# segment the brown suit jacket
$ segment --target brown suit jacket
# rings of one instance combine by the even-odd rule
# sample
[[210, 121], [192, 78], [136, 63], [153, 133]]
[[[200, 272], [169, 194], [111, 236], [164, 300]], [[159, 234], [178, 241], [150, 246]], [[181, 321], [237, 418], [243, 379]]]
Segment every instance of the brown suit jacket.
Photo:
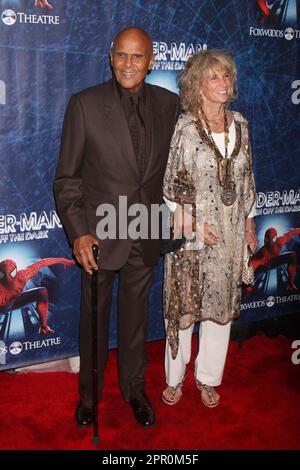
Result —
[[[59, 215], [71, 243], [78, 237], [87, 234], [96, 235], [96, 226], [100, 219], [96, 214], [97, 207], [104, 203], [113, 204], [118, 215], [119, 203], [119, 195], [127, 196], [128, 207], [135, 203], [142, 203], [149, 207], [152, 203], [162, 203], [162, 183], [169, 151], [169, 147], [178, 112], [178, 95], [160, 87], [145, 84], [146, 90], [150, 97], [152, 124], [152, 141], [150, 157], [143, 178], [140, 177], [130, 134], [114, 80], [82, 91], [71, 97], [65, 116], [62, 135], [60, 155], [54, 183], [54, 191]], [[128, 239], [120, 239], [112, 240], [106, 239], [100, 242], [100, 264], [103, 269], [119, 269], [127, 260], [132, 241]], [[144, 263], [150, 266], [155, 264], [159, 256], [160, 240], [146, 240], [142, 242]]]

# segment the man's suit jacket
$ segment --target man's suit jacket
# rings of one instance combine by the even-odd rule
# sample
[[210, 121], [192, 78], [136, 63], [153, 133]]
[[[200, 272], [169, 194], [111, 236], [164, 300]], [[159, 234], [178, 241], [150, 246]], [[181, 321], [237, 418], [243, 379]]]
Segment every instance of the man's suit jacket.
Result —
[[[152, 125], [152, 141], [151, 150], [144, 176], [140, 177], [131, 138], [114, 79], [83, 91], [71, 97], [65, 116], [62, 135], [60, 156], [54, 183], [54, 191], [59, 215], [71, 243], [78, 237], [88, 234], [96, 236], [96, 226], [100, 219], [95, 213], [99, 204], [108, 203], [115, 207], [118, 215], [119, 195], [127, 196], [128, 207], [135, 203], [143, 203], [148, 207], [154, 203], [160, 204], [162, 200], [162, 183], [168, 156], [170, 142], [178, 113], [178, 98], [176, 94], [160, 87], [145, 84], [146, 90], [150, 98]], [[100, 242], [100, 264], [103, 269], [119, 269], [127, 260], [132, 241], [128, 239], [105, 240]], [[148, 240], [142, 242], [144, 260], [146, 265], [154, 265], [159, 257], [160, 240]]]

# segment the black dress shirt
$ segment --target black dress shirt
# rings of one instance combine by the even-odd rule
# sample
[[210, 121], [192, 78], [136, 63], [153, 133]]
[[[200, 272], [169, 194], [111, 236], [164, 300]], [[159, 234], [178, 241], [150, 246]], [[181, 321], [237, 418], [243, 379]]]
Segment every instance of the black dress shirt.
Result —
[[128, 90], [124, 88], [117, 82], [116, 82], [122, 108], [129, 128], [141, 178], [144, 174], [148, 165], [151, 149], [152, 133], [151, 114], [151, 105], [149, 96], [143, 84], [137, 93], [132, 93]]

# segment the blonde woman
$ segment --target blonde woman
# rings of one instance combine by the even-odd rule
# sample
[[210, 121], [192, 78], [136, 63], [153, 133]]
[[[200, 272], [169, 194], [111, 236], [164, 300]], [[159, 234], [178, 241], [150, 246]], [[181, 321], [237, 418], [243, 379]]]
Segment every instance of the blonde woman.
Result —
[[196, 386], [199, 390], [203, 404], [209, 407], [216, 407], [221, 399], [214, 387], [221, 384], [229, 340], [231, 322], [240, 315], [242, 263], [245, 243], [254, 251], [257, 245], [254, 220], [255, 188], [247, 121], [241, 114], [227, 109], [227, 104], [235, 98], [237, 69], [233, 58], [223, 51], [209, 50], [200, 53], [189, 59], [180, 79], [180, 99], [184, 113], [180, 115], [173, 137], [164, 182], [164, 195], [171, 209], [175, 211], [175, 232], [181, 231], [185, 204], [192, 208], [193, 225], [202, 231], [202, 244], [197, 249], [188, 240], [180, 250], [166, 255], [165, 266], [164, 309], [166, 336], [165, 369], [167, 386], [161, 397], [166, 404], [175, 405], [183, 395], [182, 387], [191, 353], [191, 341], [194, 324], [200, 321], [199, 336], [199, 349], [194, 368]]

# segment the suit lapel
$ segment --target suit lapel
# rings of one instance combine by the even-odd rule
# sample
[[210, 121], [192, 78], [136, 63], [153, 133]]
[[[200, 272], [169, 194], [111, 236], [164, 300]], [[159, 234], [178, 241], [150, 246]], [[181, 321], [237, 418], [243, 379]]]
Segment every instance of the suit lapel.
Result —
[[107, 125], [125, 160], [131, 165], [138, 177], [139, 173], [132, 141], [129, 130], [121, 104], [117, 90], [113, 80], [108, 83], [108, 91], [105, 95], [104, 100], [104, 113]]

